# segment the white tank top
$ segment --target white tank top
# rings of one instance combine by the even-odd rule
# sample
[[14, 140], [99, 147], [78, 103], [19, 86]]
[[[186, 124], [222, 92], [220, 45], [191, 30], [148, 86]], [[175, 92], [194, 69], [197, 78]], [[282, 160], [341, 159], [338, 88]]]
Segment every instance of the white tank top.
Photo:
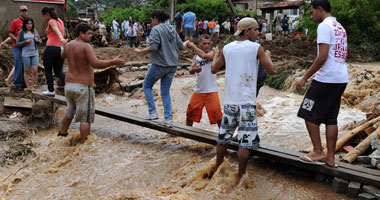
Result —
[[218, 91], [216, 81], [216, 74], [212, 74], [211, 71], [211, 67], [212, 61], [207, 60], [202, 58], [198, 56], [196, 56], [196, 65], [202, 67], [202, 71], [198, 73], [196, 73], [196, 85], [194, 89], [195, 94], [196, 93], [209, 93], [216, 92]]
[[225, 59], [226, 66], [225, 79], [225, 104], [229, 104], [240, 105], [249, 104], [256, 105], [256, 90], [258, 70], [258, 62], [257, 55], [260, 44], [247, 40], [243, 41], [235, 41], [230, 43], [223, 48], [223, 52]]

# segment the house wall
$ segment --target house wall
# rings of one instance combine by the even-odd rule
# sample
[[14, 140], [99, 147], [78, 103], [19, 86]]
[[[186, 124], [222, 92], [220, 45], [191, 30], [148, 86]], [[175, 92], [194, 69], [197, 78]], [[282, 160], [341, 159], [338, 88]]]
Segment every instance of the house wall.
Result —
[[34, 18], [33, 19], [37, 30], [43, 38], [46, 34], [45, 31], [47, 24], [44, 19], [41, 13], [42, 8], [46, 6], [50, 6], [55, 8], [59, 18], [64, 19], [63, 4], [40, 3], [36, 2], [18, 2], [11, 0], [0, 0], [0, 35], [3, 40], [8, 37], [9, 29], [11, 22], [16, 18], [20, 17], [19, 8], [22, 4], [28, 7], [29, 13], [28, 17]]

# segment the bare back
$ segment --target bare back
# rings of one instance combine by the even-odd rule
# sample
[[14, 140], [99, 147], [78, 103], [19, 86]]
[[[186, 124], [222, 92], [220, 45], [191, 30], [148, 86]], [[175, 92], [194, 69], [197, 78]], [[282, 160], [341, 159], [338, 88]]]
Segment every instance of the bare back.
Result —
[[90, 61], [87, 59], [91, 56], [94, 56], [94, 53], [90, 44], [80, 40], [74, 40], [65, 45], [64, 53], [67, 59], [68, 63], [68, 70], [66, 74], [66, 82], [73, 83], [77, 83], [92, 86], [94, 79], [94, 72], [93, 68], [90, 64]]

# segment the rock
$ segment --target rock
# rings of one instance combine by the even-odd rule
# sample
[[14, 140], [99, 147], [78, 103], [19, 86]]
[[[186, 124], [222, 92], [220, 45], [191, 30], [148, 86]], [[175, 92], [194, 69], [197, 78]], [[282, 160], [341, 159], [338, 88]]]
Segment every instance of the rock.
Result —
[[367, 156], [358, 156], [356, 160], [357, 162], [363, 165], [370, 165], [371, 163], [371, 157]]
[[361, 187], [361, 184], [357, 182], [353, 181], [351, 181], [348, 186], [347, 195], [349, 197], [353, 198], [357, 198]]
[[148, 65], [144, 65], [139, 68], [141, 70], [148, 70], [149, 66], [148, 68]]
[[348, 186], [348, 181], [345, 180], [340, 178], [335, 177], [332, 182], [332, 187], [331, 185], [333, 192], [340, 194], [346, 193]]
[[377, 168], [377, 166], [380, 162], [380, 159], [378, 159], [372, 158], [371, 161], [371, 167]]
[[364, 185], [362, 189], [364, 192], [375, 196], [378, 199], [380, 199], [380, 189], [377, 188], [373, 186], [368, 185]]
[[316, 172], [314, 179], [316, 182], [325, 182], [328, 178], [325, 174], [317, 173]]
[[376, 200], [375, 196], [372, 195], [367, 193], [361, 193], [361, 195], [360, 193], [358, 197], [359, 199], [360, 200]]
[[312, 177], [315, 174], [312, 172], [301, 168], [293, 167], [291, 169], [291, 173], [293, 177], [298, 178]]
[[131, 66], [130, 71], [135, 72], [133, 71], [138, 71], [140, 69], [137, 67], [132, 67]]

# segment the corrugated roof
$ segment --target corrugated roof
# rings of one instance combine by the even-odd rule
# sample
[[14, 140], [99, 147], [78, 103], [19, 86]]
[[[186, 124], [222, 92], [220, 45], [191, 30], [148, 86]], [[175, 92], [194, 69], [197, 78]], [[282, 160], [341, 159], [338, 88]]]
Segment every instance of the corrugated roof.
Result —
[[298, 0], [294, 1], [284, 1], [277, 3], [270, 3], [258, 4], [258, 8], [261, 9], [282, 9], [292, 7], [299, 7], [301, 5], [305, 3], [305, 1], [303, 0]]

